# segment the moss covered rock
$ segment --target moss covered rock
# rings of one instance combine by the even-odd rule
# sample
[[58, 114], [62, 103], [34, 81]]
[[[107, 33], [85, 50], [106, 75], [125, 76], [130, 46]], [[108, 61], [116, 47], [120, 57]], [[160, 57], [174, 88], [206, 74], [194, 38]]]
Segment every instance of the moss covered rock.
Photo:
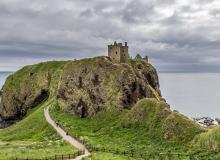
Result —
[[46, 62], [35, 65], [27, 66], [18, 71], [7, 78], [6, 82], [3, 87], [2, 99], [0, 106], [0, 117], [4, 120], [17, 120], [21, 118], [26, 114], [28, 110], [36, 106], [46, 99], [50, 96], [52, 97], [56, 95], [57, 86], [63, 66], [68, 62]]
[[23, 68], [7, 78], [6, 82], [3, 87], [2, 100], [0, 106], [0, 115], [3, 120], [13, 120], [22, 118], [26, 114], [29, 109], [34, 107], [49, 97], [58, 99], [59, 105], [65, 110], [83, 117], [90, 117], [103, 110], [115, 109], [119, 110], [124, 109], [129, 109], [140, 99], [147, 97], [160, 97], [159, 83], [156, 71], [153, 66], [143, 60], [132, 60], [128, 63], [115, 64], [107, 57], [97, 57], [89, 59], [84, 59], [76, 61], [58, 62], [47, 62], [29, 66]]
[[64, 66], [64, 71], [61, 78], [57, 96], [59, 105], [60, 107], [69, 112], [72, 112], [82, 117], [91, 117], [100, 111], [128, 109], [132, 108], [133, 106], [138, 100], [146, 97], [151, 98], [160, 97], [159, 83], [156, 71], [150, 64], [143, 60], [130, 60], [130, 62], [126, 64], [125, 63], [117, 64], [113, 63], [108, 57], [95, 57], [97, 58], [78, 60], [80, 61], [73, 61]]

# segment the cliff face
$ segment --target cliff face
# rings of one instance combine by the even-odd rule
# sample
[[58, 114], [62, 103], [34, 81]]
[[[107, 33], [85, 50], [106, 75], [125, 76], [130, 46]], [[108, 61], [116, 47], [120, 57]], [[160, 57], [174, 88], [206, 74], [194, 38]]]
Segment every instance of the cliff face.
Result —
[[25, 67], [7, 78], [6, 82], [3, 87], [2, 98], [0, 105], [0, 115], [1, 119], [6, 120], [15, 121], [13, 120], [18, 120], [25, 116], [28, 110], [36, 106], [46, 99], [50, 96], [54, 96], [56, 92], [57, 84], [63, 67], [66, 62], [45, 62], [47, 63], [42, 63], [35, 65]]
[[82, 117], [90, 117], [96, 114], [97, 112], [105, 110], [119, 110], [132, 108], [138, 100], [146, 97], [149, 98], [155, 98], [160, 99], [159, 83], [156, 71], [151, 65], [143, 60], [132, 60], [126, 64], [115, 64], [107, 57], [98, 57], [90, 59], [85, 59], [77, 61], [61, 62], [47, 62], [25, 67], [9, 77], [3, 87], [2, 100], [0, 106], [0, 115], [3, 120], [16, 120], [22, 118], [29, 110], [50, 97], [58, 100], [58, 104], [65, 110], [76, 114]]
[[146, 97], [151, 98], [160, 98], [160, 94], [159, 85], [158, 79], [156, 71], [150, 64], [146, 62], [141, 60], [137, 61], [132, 60], [127, 64], [124, 63], [118, 64], [113, 63], [108, 57], [100, 57], [93, 59], [86, 59], [69, 63], [64, 67], [64, 71], [61, 78], [57, 96], [59, 105], [67, 111], [75, 113], [82, 117], [90, 117], [94, 115], [99, 111], [117, 109], [117, 110], [126, 109], [130, 109], [138, 100]]

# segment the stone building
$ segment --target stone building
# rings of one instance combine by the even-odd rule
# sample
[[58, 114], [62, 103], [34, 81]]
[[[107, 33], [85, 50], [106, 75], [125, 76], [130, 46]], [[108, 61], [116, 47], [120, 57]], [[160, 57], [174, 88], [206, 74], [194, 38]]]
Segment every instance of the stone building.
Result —
[[127, 42], [126, 41], [124, 46], [123, 47], [122, 43], [117, 43], [115, 41], [113, 45], [108, 45], [108, 56], [116, 63], [124, 63], [128, 62], [129, 57], [128, 48]]

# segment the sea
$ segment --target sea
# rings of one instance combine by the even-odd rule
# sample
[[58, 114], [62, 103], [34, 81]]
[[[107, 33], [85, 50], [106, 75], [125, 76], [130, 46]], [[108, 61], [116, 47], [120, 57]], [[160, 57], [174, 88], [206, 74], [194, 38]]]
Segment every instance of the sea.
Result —
[[[185, 115], [189, 117], [201, 117], [206, 116], [214, 118], [220, 118], [220, 73], [159, 73], [160, 88], [163, 96], [167, 101], [170, 105], [172, 110], [176, 110]], [[0, 72], [0, 87], [1, 89], [7, 77], [13, 73], [7, 72]]]
[[11, 74], [13, 73], [11, 72], [0, 72], [0, 91], [2, 87], [5, 82], [7, 77]]

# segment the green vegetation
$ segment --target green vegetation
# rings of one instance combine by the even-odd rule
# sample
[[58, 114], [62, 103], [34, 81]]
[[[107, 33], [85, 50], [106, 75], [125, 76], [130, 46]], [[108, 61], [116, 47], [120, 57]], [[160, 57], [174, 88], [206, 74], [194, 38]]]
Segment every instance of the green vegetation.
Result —
[[[69, 61], [51, 61], [49, 62], [45, 62], [33, 65], [23, 67], [22, 69], [9, 76], [6, 81], [4, 85], [4, 89], [10, 88], [10, 92], [11, 92], [15, 91], [15, 95], [16, 93], [18, 94], [22, 93], [26, 91], [27, 92], [25, 89], [31, 88], [33, 92], [43, 86], [43, 87], [47, 87], [48, 85], [48, 81], [51, 80], [52, 80], [52, 85], [55, 84], [57, 84], [61, 74], [64, 66]], [[52, 90], [51, 95], [52, 96], [54, 96], [55, 91]], [[54, 89], [54, 86], [52, 86], [51, 89]], [[51, 75], [50, 79], [47, 78]]]
[[213, 150], [217, 152], [219, 152], [220, 150], [220, 127], [218, 126], [208, 130], [209, 131], [198, 135], [197, 135], [194, 141], [195, 145], [198, 147], [206, 149]]
[[[197, 125], [180, 113], [171, 111], [168, 104], [163, 100], [160, 94], [158, 78], [156, 71], [153, 66], [143, 60], [129, 60], [129, 64], [113, 64], [108, 57], [97, 57], [77, 61], [55, 62], [47, 62], [25, 67], [9, 77], [4, 85], [2, 101], [0, 105], [0, 112], [2, 117], [7, 118], [23, 118], [21, 121], [6, 129], [0, 130], [0, 159], [11, 159], [16, 157], [25, 158], [39, 158], [63, 154], [73, 153], [77, 151], [59, 137], [54, 129], [46, 122], [43, 112], [44, 107], [50, 103], [52, 99], [56, 101], [50, 111], [52, 118], [57, 121], [71, 134], [77, 137], [88, 145], [97, 148], [87, 160], [124, 160], [128, 159], [133, 160], [138, 160], [138, 157], [131, 157], [120, 154], [124, 152], [139, 155], [143, 154], [168, 153], [171, 151], [172, 153], [189, 154], [198, 152], [198, 155], [209, 154], [203, 158], [220, 159], [212, 150], [220, 152], [220, 127], [207, 130]], [[114, 155], [110, 150], [118, 151]], [[26, 116], [22, 115], [21, 111], [25, 111]], [[189, 156], [181, 159], [189, 160]], [[145, 99], [142, 97], [149, 97]]]
[[169, 107], [166, 103], [162, 101], [158, 101], [154, 99], [142, 99], [137, 103], [125, 117], [122, 123], [126, 126], [132, 125], [135, 126], [139, 125], [143, 126], [147, 129], [150, 134], [149, 135], [154, 139], [159, 139], [159, 141], [163, 141], [180, 144], [184, 144], [192, 140], [195, 136], [196, 135], [204, 131], [201, 127], [197, 125], [186, 117], [176, 112], [172, 112], [169, 108]]
[[[204, 130], [179, 113], [171, 112], [165, 102], [159, 102], [153, 99], [143, 99], [137, 103], [137, 105], [130, 110], [107, 112], [100, 112], [95, 117], [82, 119], [72, 114], [65, 112], [57, 106], [53, 107], [50, 111], [53, 118], [60, 122], [61, 125], [70, 133], [78, 137], [93, 146], [100, 148], [112, 149], [121, 151], [132, 152], [136, 154], [161, 152], [166, 153], [170, 150], [175, 153], [192, 153], [203, 150], [194, 148], [190, 143], [194, 136], [204, 131]], [[98, 160], [112, 154], [104, 153], [95, 153], [91, 156]], [[124, 156], [115, 155], [113, 159], [125, 159]], [[182, 135], [181, 125], [187, 128]], [[166, 130], [169, 130], [171, 137], [166, 137]], [[177, 118], [177, 122], [170, 120], [174, 117]], [[188, 138], [183, 138], [185, 133]], [[209, 152], [203, 151], [203, 154]], [[186, 124], [190, 127], [185, 126]]]
[[49, 102], [44, 102], [35, 109], [26, 117], [21, 121], [17, 123], [6, 129], [0, 130], [0, 159], [4, 160], [7, 159], [15, 159], [15, 157], [24, 158], [41, 158], [50, 156], [54, 156], [56, 154], [62, 154], [73, 153], [77, 151], [67, 143], [63, 141], [53, 128], [47, 123], [44, 117], [43, 109]]
[[109, 153], [101, 152], [94, 152], [96, 153], [91, 153], [93, 154], [89, 157], [84, 159], [85, 160], [129, 160], [127, 159], [132, 160], [144, 160], [141, 158], [133, 158], [129, 157], [129, 158], [126, 156], [118, 155]]
[[2, 102], [0, 105], [0, 112], [2, 117], [6, 118], [20, 118], [22, 110], [26, 112], [37, 105], [43, 100], [45, 100], [48, 96], [55, 97], [57, 92], [57, 86], [60, 79], [61, 73], [62, 75], [64, 65], [69, 61], [63, 62], [50, 61], [52, 62], [46, 62], [33, 65], [25, 67], [11, 75], [7, 79], [3, 87], [3, 91]]

